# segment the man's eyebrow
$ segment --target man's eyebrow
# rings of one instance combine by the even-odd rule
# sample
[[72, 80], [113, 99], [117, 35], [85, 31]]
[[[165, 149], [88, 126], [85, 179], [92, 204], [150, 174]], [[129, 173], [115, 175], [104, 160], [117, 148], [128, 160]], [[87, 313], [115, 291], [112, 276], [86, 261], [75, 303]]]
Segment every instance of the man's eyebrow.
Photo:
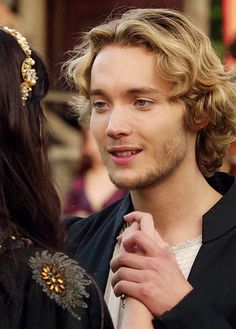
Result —
[[90, 91], [90, 96], [105, 96], [105, 94], [102, 90], [98, 89], [93, 89], [91, 90]]
[[160, 89], [156, 88], [148, 87], [141, 87], [139, 88], [132, 88], [127, 90], [127, 94], [135, 94], [144, 93], [148, 94], [152, 93], [152, 94], [154, 93], [163, 94], [163, 93]]
[[[148, 94], [152, 93], [159, 94], [163, 95], [163, 93], [160, 89], [156, 88], [148, 87], [140, 87], [136, 88], [132, 88], [125, 91], [126, 94], [139, 94], [141, 93]], [[94, 89], [90, 90], [90, 96], [106, 96], [105, 92], [100, 89]]]

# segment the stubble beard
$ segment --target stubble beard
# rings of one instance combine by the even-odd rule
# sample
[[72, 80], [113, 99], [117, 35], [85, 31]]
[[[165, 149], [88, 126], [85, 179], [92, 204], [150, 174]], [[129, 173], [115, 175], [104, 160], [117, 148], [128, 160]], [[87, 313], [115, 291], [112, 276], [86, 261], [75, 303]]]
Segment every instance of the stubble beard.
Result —
[[186, 137], [184, 129], [181, 129], [178, 135], [171, 136], [162, 146], [162, 150], [156, 153], [155, 158], [156, 162], [156, 166], [143, 168], [143, 173], [136, 177], [132, 180], [128, 181], [128, 180], [125, 181], [117, 178], [115, 174], [109, 173], [110, 180], [119, 188], [130, 191], [135, 190], [140, 190], [156, 186], [167, 180], [176, 170], [181, 164], [184, 160], [186, 155], [187, 148], [186, 143]]

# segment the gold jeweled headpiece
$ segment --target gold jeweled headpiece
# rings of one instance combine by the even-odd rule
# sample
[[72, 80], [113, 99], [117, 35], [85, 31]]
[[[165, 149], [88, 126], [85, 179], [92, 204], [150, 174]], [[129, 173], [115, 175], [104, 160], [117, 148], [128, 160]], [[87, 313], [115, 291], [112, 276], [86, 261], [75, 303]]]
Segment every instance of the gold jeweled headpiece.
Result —
[[21, 33], [17, 31], [6, 26], [5, 25], [2, 29], [12, 35], [16, 40], [26, 55], [27, 57], [23, 62], [21, 68], [22, 77], [24, 81], [22, 82], [20, 86], [21, 90], [21, 94], [23, 105], [25, 105], [25, 103], [29, 96], [30, 91], [31, 91], [33, 86], [36, 85], [36, 81], [38, 78], [35, 69], [31, 67], [35, 64], [35, 62], [31, 56], [31, 50], [27, 41], [25, 37], [23, 37]]

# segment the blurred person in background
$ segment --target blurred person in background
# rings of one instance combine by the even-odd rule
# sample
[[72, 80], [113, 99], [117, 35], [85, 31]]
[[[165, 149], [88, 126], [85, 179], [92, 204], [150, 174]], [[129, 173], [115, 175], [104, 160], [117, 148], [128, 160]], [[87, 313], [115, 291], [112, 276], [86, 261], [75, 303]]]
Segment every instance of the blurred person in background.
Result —
[[228, 50], [226, 56], [226, 68], [234, 75], [236, 80], [236, 38], [235, 38], [228, 48]]
[[92, 29], [83, 35], [81, 42], [75, 47], [74, 55], [67, 64], [67, 72], [78, 89], [78, 94], [74, 104], [81, 121], [88, 121], [111, 179], [118, 187], [130, 191], [126, 197], [86, 219], [73, 217], [68, 224], [69, 232], [67, 246], [69, 252], [94, 275], [105, 296], [116, 328], [215, 329], [236, 329], [236, 178], [226, 173], [218, 173], [229, 146], [236, 137], [236, 86], [232, 74], [227, 72], [212, 47], [209, 38], [181, 13], [173, 10], [152, 8], [131, 10]]
[[15, 30], [4, 26], [0, 28], [0, 158], [0, 314], [0, 329], [82, 329], [113, 328], [109, 315], [97, 286], [81, 267], [77, 263], [61, 252], [64, 239], [64, 229], [60, 221], [60, 203], [54, 185], [47, 155], [45, 127], [46, 123], [40, 102], [47, 92], [48, 88], [48, 76], [44, 65], [37, 54], [31, 50], [25, 38]]
[[72, 214], [80, 216], [87, 216], [98, 211], [123, 197], [125, 193], [123, 190], [117, 188], [110, 180], [105, 166], [102, 160], [95, 140], [90, 130], [85, 128], [81, 130], [82, 140], [82, 157], [79, 166], [78, 173], [73, 181], [67, 197], [66, 199], [64, 213], [67, 214]]

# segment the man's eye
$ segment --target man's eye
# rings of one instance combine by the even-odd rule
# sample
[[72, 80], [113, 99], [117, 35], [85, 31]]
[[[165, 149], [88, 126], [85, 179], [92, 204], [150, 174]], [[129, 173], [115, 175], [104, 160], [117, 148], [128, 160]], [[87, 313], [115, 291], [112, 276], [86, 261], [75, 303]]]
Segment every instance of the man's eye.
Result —
[[97, 108], [98, 109], [105, 108], [103, 107], [107, 104], [104, 102], [98, 101], [93, 103], [93, 107]]
[[99, 111], [103, 111], [108, 109], [108, 103], [107, 103], [103, 101], [94, 101], [92, 104], [92, 106], [95, 110]]
[[146, 107], [151, 105], [153, 103], [151, 101], [144, 99], [137, 99], [135, 103], [137, 106], [142, 107]]

